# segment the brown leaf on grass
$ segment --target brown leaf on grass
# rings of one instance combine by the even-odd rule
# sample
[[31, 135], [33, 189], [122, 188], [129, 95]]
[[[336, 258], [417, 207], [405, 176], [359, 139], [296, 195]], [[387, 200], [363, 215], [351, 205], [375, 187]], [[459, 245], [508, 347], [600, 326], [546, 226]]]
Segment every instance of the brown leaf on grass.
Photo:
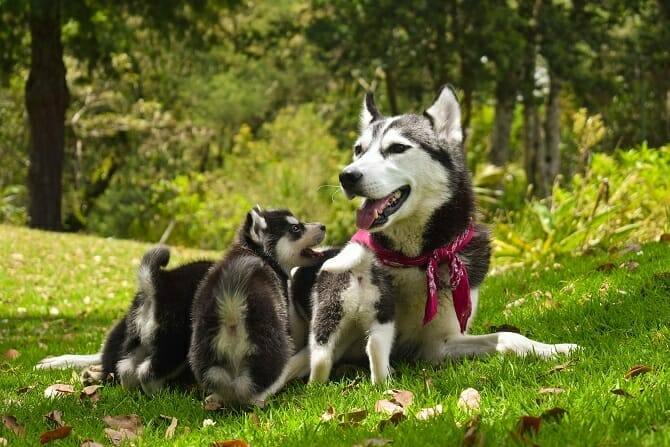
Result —
[[522, 416], [517, 423], [516, 432], [519, 436], [523, 437], [531, 432], [536, 434], [539, 432], [542, 420], [541, 418], [534, 416]]
[[371, 447], [384, 446], [389, 444], [393, 442], [392, 440], [383, 438], [375, 437], [377, 438], [370, 438], [360, 441], [351, 447]]
[[104, 447], [103, 445], [91, 439], [87, 439], [83, 441], [80, 447]]
[[616, 267], [616, 265], [615, 264], [611, 262], [607, 262], [598, 266], [596, 270], [602, 272], [609, 272], [613, 271]]
[[4, 352], [3, 356], [8, 359], [11, 360], [13, 360], [19, 357], [21, 354], [18, 350], [11, 348], [13, 349], [8, 349], [8, 350]]
[[416, 415], [416, 418], [423, 421], [428, 420], [442, 413], [443, 412], [443, 408], [441, 404], [439, 404], [433, 407], [421, 409]]
[[126, 440], [132, 440], [137, 439], [137, 435], [129, 430], [123, 429], [119, 430], [115, 430], [111, 428], [105, 428], [104, 431], [106, 435], [110, 441], [113, 445], [117, 446]]
[[99, 385], [90, 385], [83, 388], [80, 394], [80, 400], [90, 399], [92, 402], [96, 402], [100, 400], [101, 396], [99, 390], [103, 386]]
[[639, 262], [638, 262], [630, 260], [623, 262], [620, 266], [620, 268], [622, 268], [632, 272], [633, 271], [637, 270], [640, 265]]
[[46, 420], [54, 426], [58, 427], [66, 425], [63, 423], [62, 416], [62, 412], [58, 410], [53, 410], [44, 416]]
[[476, 389], [472, 388], [467, 388], [460, 394], [457, 405], [460, 410], [467, 411], [478, 411], [480, 407], [481, 397], [479, 393]]
[[488, 328], [490, 333], [502, 332], [506, 332], [521, 333], [521, 330], [517, 327], [512, 325], [506, 324], [502, 324], [500, 325], [492, 325]]
[[335, 418], [336, 416], [336, 412], [333, 406], [329, 405], [325, 412], [321, 415], [321, 421], [327, 422]]
[[375, 412], [389, 414], [399, 413], [403, 413], [404, 411], [403, 407], [394, 402], [386, 399], [381, 399], [376, 402], [375, 407]]
[[549, 370], [548, 373], [550, 374], [558, 372], [565, 370], [569, 368], [573, 365], [573, 361], [568, 361], [568, 362], [561, 364], [556, 365]]
[[653, 370], [652, 369], [651, 367], [645, 365], [639, 364], [640, 365], [635, 365], [629, 369], [629, 370], [624, 376], [625, 379], [630, 379], [639, 375], [645, 374]]
[[169, 421], [170, 421], [170, 423], [165, 432], [165, 439], [172, 439], [174, 436], [178, 423], [178, 419], [174, 417], [164, 415], [160, 415], [160, 417]]
[[349, 412], [343, 414], [339, 414], [337, 417], [340, 426], [349, 427], [358, 425], [366, 418], [368, 413], [367, 410], [361, 409], [356, 409]]
[[204, 410], [207, 411], [216, 411], [222, 408], [223, 406], [222, 402], [219, 401], [215, 399], [206, 399], [203, 405]]
[[61, 426], [55, 429], [45, 432], [40, 435], [40, 444], [46, 444], [52, 441], [65, 438], [71, 434], [72, 428], [71, 426]]
[[388, 419], [381, 420], [378, 426], [378, 431], [383, 431], [387, 426], [392, 425], [397, 425], [401, 422], [405, 421], [407, 418], [405, 414], [401, 412], [396, 412], [391, 414]]
[[229, 440], [225, 440], [212, 442], [209, 447], [249, 447], [249, 444], [245, 441], [241, 439], [233, 439]]
[[476, 447], [484, 445], [484, 439], [483, 435], [479, 430], [481, 419], [479, 415], [477, 415], [467, 423], [462, 444], [463, 447]]
[[543, 420], [547, 422], [557, 422], [561, 420], [567, 412], [565, 409], [558, 407], [554, 407], [543, 412], [540, 417]]
[[15, 417], [11, 415], [4, 415], [2, 418], [3, 424], [6, 428], [13, 432], [17, 436], [24, 437], [26, 432], [24, 425], [19, 423]]
[[17, 389], [16, 393], [19, 394], [24, 394], [30, 391], [36, 387], [35, 385], [32, 385], [23, 387]]
[[412, 404], [414, 395], [411, 391], [403, 390], [397, 390], [388, 390], [387, 393], [392, 395], [392, 401], [393, 401], [404, 408], [408, 407]]
[[57, 383], [59, 384], [54, 384], [46, 388], [43, 395], [47, 398], [52, 398], [65, 396], [74, 393], [74, 389], [72, 385], [67, 384], [63, 384]]
[[630, 398], [634, 397], [631, 394], [624, 390], [620, 388], [614, 388], [610, 390], [611, 393], [622, 397]]
[[661, 242], [670, 243], [670, 233], [663, 233], [659, 238], [659, 242]]
[[543, 387], [539, 389], [539, 394], [560, 394], [565, 392], [566, 391], [562, 388], [558, 387]]

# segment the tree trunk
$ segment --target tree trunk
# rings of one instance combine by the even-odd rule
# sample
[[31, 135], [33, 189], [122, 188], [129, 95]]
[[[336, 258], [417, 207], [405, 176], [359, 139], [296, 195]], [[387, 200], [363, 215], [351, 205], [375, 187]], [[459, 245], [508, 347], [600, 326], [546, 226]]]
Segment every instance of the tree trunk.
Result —
[[516, 92], [515, 88], [500, 81], [496, 89], [496, 101], [494, 115], [494, 123], [490, 143], [490, 162], [497, 166], [502, 166], [509, 162], [509, 144], [511, 128], [513, 120], [516, 101]]
[[539, 161], [542, 163], [543, 181], [544, 184], [542, 190], [545, 197], [551, 195], [553, 183], [560, 170], [560, 100], [561, 82], [555, 75], [551, 75], [549, 96], [546, 107], [545, 126], [544, 125], [545, 144], [544, 157]]
[[31, 60], [30, 71], [25, 90], [25, 99], [30, 127], [30, 162], [28, 176], [29, 200], [29, 226], [49, 230], [58, 230], [62, 229], [61, 218], [62, 178], [64, 151], [65, 112], [69, 101], [69, 95], [66, 83], [61, 36], [61, 0], [31, 0], [30, 5]]

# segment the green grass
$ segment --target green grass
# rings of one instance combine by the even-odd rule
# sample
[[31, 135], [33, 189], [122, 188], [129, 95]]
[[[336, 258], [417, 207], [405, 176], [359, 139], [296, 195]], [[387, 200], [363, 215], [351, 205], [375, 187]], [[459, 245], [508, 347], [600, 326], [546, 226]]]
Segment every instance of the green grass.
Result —
[[[433, 368], [427, 365], [399, 365], [388, 387], [412, 390], [416, 396], [408, 419], [379, 433], [377, 426], [382, 417], [374, 412], [375, 401], [383, 397], [384, 389], [371, 386], [367, 380], [345, 393], [346, 379], [314, 387], [296, 383], [252, 413], [241, 412], [213, 413], [202, 410], [200, 393], [169, 390], [151, 398], [113, 386], [104, 386], [98, 404], [79, 400], [78, 393], [51, 401], [43, 397], [44, 388], [56, 382], [69, 383], [82, 388], [72, 371], [33, 371], [32, 366], [43, 356], [67, 353], [96, 352], [113, 320], [121, 316], [134, 291], [134, 270], [147, 244], [82, 236], [45, 233], [0, 225], [0, 354], [13, 347], [22, 353], [15, 361], [0, 357], [0, 414], [10, 414], [26, 425], [26, 436], [20, 439], [0, 425], [0, 436], [8, 439], [10, 445], [37, 445], [39, 434], [48, 428], [43, 416], [54, 408], [63, 411], [63, 420], [74, 428], [70, 437], [57, 443], [77, 446], [88, 437], [106, 444], [103, 415], [140, 414], [146, 429], [136, 445], [206, 445], [215, 440], [243, 438], [253, 445], [350, 445], [375, 435], [394, 440], [394, 445], [460, 445], [469, 416], [456, 407], [460, 391], [472, 386], [481, 392], [481, 430], [487, 445], [513, 445], [522, 442], [510, 435], [522, 415], [537, 415], [554, 406], [568, 410], [561, 422], [543, 423], [538, 434], [524, 442], [542, 445], [670, 445], [670, 245], [657, 243], [644, 246], [642, 252], [566, 259], [559, 266], [540, 272], [520, 270], [489, 278], [481, 292], [480, 310], [473, 333], [486, 332], [491, 325], [509, 324], [519, 327], [524, 334], [545, 342], [577, 342], [585, 349], [572, 357], [548, 361], [497, 356]], [[370, 410], [360, 426], [343, 428], [332, 422], [320, 422], [320, 416], [330, 404], [340, 413], [359, 408]], [[445, 413], [429, 421], [419, 421], [413, 416], [419, 409], [442, 403]], [[166, 441], [163, 437], [167, 424], [160, 414], [178, 417], [179, 423], [174, 440]], [[216, 254], [175, 248], [172, 262]], [[596, 268], [607, 261], [617, 266], [628, 259], [640, 263], [635, 271], [619, 268], [606, 272]], [[627, 381], [623, 376], [629, 368], [640, 363], [650, 366], [653, 371]], [[567, 392], [556, 395], [538, 394], [540, 387], [562, 387]], [[570, 367], [550, 374], [552, 366], [571, 360]], [[629, 398], [611, 394], [612, 388], [622, 388], [633, 396]], [[202, 429], [202, 422], [211, 417], [217, 425]], [[16, 390], [31, 384], [36, 387], [24, 394]], [[508, 303], [523, 298], [521, 305], [505, 308]], [[429, 391], [425, 389], [425, 377], [433, 381]]]

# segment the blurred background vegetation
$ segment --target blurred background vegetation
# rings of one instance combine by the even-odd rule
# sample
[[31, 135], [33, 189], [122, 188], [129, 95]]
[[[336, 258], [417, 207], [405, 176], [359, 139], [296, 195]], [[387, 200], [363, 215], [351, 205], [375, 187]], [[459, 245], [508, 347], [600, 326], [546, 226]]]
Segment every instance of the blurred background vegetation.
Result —
[[383, 113], [422, 112], [445, 82], [456, 86], [462, 104], [468, 162], [473, 174], [484, 219], [495, 226], [496, 266], [551, 264], [558, 254], [610, 249], [621, 244], [658, 238], [670, 229], [670, 8], [665, 0], [439, 0], [398, 2], [385, 0], [166, 1], [46, 0], [0, 0], [0, 222], [134, 239], [218, 249], [225, 249], [247, 209], [254, 204], [287, 207], [304, 218], [322, 221], [329, 226], [329, 243], [343, 243], [353, 230], [354, 206], [337, 189], [337, 173], [350, 157], [363, 92], [374, 90]]

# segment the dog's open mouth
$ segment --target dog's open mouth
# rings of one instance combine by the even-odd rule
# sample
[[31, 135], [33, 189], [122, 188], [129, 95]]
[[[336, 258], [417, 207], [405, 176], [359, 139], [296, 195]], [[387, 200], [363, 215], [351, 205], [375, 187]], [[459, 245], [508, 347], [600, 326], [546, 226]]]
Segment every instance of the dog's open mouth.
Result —
[[300, 255], [305, 258], [312, 259], [318, 259], [322, 257], [323, 257], [323, 252], [317, 251], [311, 248], [306, 248], [302, 250], [301, 249]]
[[385, 224], [390, 216], [399, 210], [410, 194], [410, 186], [403, 186], [385, 197], [378, 199], [366, 199], [357, 213], [357, 227], [366, 230]]

